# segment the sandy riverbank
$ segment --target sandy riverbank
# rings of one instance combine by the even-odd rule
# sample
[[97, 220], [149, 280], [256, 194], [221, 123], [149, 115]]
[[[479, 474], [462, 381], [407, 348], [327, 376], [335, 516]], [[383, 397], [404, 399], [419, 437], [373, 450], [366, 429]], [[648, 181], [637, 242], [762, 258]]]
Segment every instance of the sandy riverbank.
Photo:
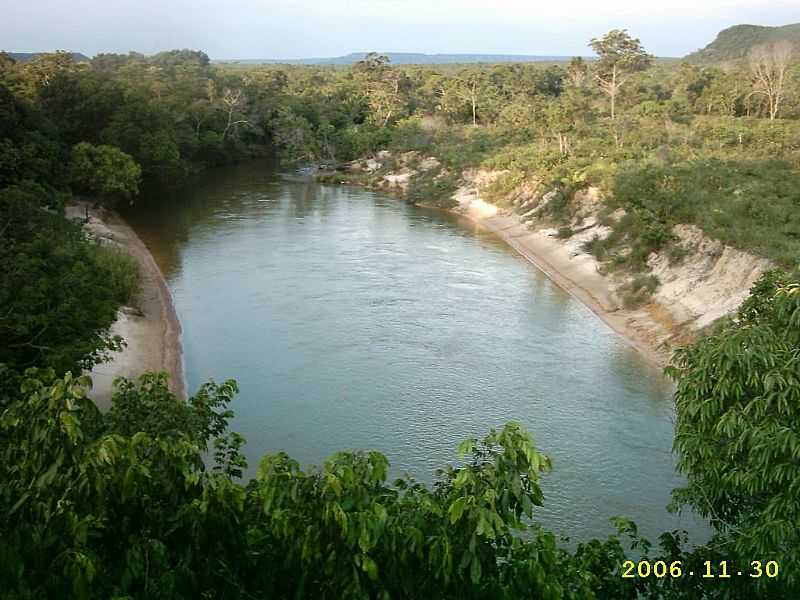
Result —
[[[464, 173], [462, 184], [452, 198], [458, 203], [455, 208], [448, 210], [468, 222], [495, 235], [533, 264], [557, 285], [587, 307], [653, 364], [662, 368], [669, 363], [673, 345], [666, 341], [683, 337], [668, 311], [655, 304], [635, 310], [624, 310], [617, 295], [615, 282], [599, 272], [597, 260], [585, 252], [576, 252], [574, 246], [552, 236], [553, 230], [544, 228], [534, 229], [525, 224], [520, 216], [514, 213], [502, 213], [496, 206], [481, 199], [480, 189], [487, 172]], [[399, 171], [380, 175], [373, 187], [389, 194], [402, 195], [412, 179], [419, 171], [402, 166]], [[357, 173], [373, 173], [379, 171], [390, 154], [382, 153], [377, 158], [351, 164], [348, 169]], [[428, 156], [418, 166], [422, 173], [439, 165], [439, 160]], [[423, 202], [417, 206], [442, 211], [440, 207], [428, 206]], [[401, 165], [407, 162], [408, 155], [417, 153], [408, 153], [400, 157]]]
[[[114, 354], [111, 361], [95, 366], [91, 373], [93, 387], [90, 396], [102, 410], [110, 405], [114, 378], [121, 377], [135, 378], [147, 371], [163, 371], [169, 374], [171, 390], [181, 399], [186, 395], [182, 353], [180, 338], [181, 329], [166, 281], [148, 249], [128, 224], [115, 213], [101, 209], [90, 209], [86, 229], [103, 242], [116, 245], [137, 259], [141, 267], [142, 286], [131, 307], [122, 307], [118, 313], [118, 318], [112, 327], [112, 333], [122, 336], [128, 345], [120, 352]], [[79, 204], [68, 207], [67, 212], [68, 217], [84, 219], [86, 206]]]
[[[663, 367], [669, 364], [673, 350], [695, 341], [717, 320], [734, 312], [748, 296], [752, 286], [766, 270], [774, 267], [767, 259], [733, 248], [707, 236], [695, 225], [679, 224], [672, 227], [673, 238], [686, 255], [675, 261], [668, 251], [654, 252], [648, 256], [646, 273], [657, 282], [650, 296], [636, 296], [642, 285], [633, 274], [624, 272], [612, 273], [585, 248], [593, 239], [605, 239], [613, 229], [599, 217], [603, 205], [603, 191], [592, 187], [576, 192], [571, 200], [573, 211], [570, 236], [561, 237], [554, 223], [541, 218], [541, 210], [554, 196], [540, 189], [535, 181], [525, 181], [506, 194], [504, 211], [482, 198], [482, 191], [506, 172], [486, 169], [468, 169], [460, 173], [460, 183], [452, 197], [456, 205], [450, 212], [495, 235], [536, 266], [560, 287], [585, 305], [653, 364]], [[415, 178], [442, 165], [438, 159], [411, 151], [395, 156], [385, 150], [371, 158], [347, 164], [345, 177], [325, 180], [366, 186], [391, 194], [403, 195]], [[625, 213], [619, 208], [609, 216], [619, 220]]]
[[[531, 230], [522, 223], [518, 216], [497, 214], [489, 216], [458, 212], [461, 216], [478, 226], [491, 232], [506, 243], [551, 279], [555, 284], [580, 301], [636, 349], [650, 362], [662, 368], [670, 362], [670, 348], [660, 344], [653, 332], [659, 325], [644, 311], [628, 311], [621, 308], [608, 278], [597, 271], [596, 264], [588, 255], [574, 255], [563, 242], [548, 235], [541, 230]], [[646, 327], [642, 326], [643, 320], [647, 320]]]

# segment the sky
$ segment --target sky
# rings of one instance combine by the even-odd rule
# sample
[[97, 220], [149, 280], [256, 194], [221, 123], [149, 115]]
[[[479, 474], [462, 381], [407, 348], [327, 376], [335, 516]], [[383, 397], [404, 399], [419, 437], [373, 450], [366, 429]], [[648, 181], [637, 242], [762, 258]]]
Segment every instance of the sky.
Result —
[[0, 0], [0, 50], [30, 52], [63, 49], [92, 55], [102, 52], [141, 52], [147, 54], [174, 48], [202, 49], [214, 59], [329, 57], [362, 51], [444, 53], [483, 53], [549, 55], [588, 55], [587, 42], [613, 28], [624, 28], [640, 39], [647, 50], [659, 56], [682, 56], [711, 42], [719, 30], [736, 24], [781, 25], [800, 21], [800, 0], [571, 0], [278, 0]]

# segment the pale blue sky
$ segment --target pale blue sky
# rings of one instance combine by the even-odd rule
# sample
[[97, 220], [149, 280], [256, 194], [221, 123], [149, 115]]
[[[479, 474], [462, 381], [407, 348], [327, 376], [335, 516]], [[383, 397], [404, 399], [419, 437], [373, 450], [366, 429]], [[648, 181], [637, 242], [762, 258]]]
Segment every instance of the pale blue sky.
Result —
[[205, 50], [212, 58], [297, 58], [331, 56], [367, 50], [439, 53], [490, 53], [560, 55], [588, 54], [587, 40], [612, 28], [625, 28], [638, 37], [649, 51], [661, 56], [681, 56], [709, 43], [720, 29], [739, 23], [778, 25], [800, 21], [800, 0], [569, 0], [366, 0], [0, 0], [0, 50], [33, 51], [64, 49], [86, 53], [139, 51], [147, 54], [166, 49], [186, 47]]

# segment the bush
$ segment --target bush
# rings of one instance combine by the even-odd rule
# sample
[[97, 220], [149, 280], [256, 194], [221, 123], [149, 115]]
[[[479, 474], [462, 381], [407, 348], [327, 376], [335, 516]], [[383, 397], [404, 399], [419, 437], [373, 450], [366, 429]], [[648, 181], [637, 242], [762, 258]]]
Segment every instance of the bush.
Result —
[[787, 267], [795, 264], [800, 252], [800, 213], [798, 209], [800, 182], [800, 173], [785, 161], [775, 160], [726, 161], [707, 159], [660, 166], [650, 164], [629, 166], [618, 174], [615, 182], [613, 202], [636, 216], [620, 222], [618, 226], [624, 230], [628, 241], [642, 246], [642, 253], [659, 249], [672, 240], [671, 227], [677, 223], [697, 224], [709, 236], [734, 247], [761, 255]]
[[455, 207], [457, 203], [453, 196], [457, 188], [458, 180], [456, 176], [449, 171], [445, 173], [440, 169], [435, 169], [412, 177], [405, 194], [407, 201], [414, 204], [422, 204], [447, 209]]
[[623, 289], [623, 303], [626, 308], [631, 309], [638, 307], [647, 301], [659, 286], [660, 282], [656, 275], [648, 275], [640, 274], [633, 278]]
[[558, 229], [557, 237], [561, 239], [568, 239], [574, 235], [574, 231], [571, 227], [567, 226], [563, 226]]
[[94, 254], [94, 262], [99, 271], [104, 272], [106, 282], [115, 300], [121, 304], [130, 303], [140, 289], [141, 281], [141, 273], [140, 266], [137, 260], [123, 250], [111, 246], [97, 245]]
[[591, 239], [583, 243], [582, 250], [592, 255], [597, 261], [604, 261], [607, 256], [607, 252], [605, 240], [596, 235], [594, 235]]

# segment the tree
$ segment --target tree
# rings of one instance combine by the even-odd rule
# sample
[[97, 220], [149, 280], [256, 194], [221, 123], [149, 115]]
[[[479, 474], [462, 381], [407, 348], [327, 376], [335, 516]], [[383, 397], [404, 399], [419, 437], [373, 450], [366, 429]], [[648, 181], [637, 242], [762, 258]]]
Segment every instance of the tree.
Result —
[[357, 79], [361, 80], [365, 89], [365, 93], [372, 115], [370, 120], [384, 129], [390, 122], [393, 117], [397, 119], [403, 112], [405, 107], [404, 94], [408, 86], [408, 80], [402, 72], [391, 67], [389, 58], [385, 55], [370, 52], [361, 60], [354, 64], [353, 72]]
[[48, 86], [54, 76], [60, 73], [74, 73], [83, 70], [87, 67], [86, 63], [77, 63], [71, 53], [61, 50], [51, 53], [44, 53], [40, 54], [22, 66], [23, 76], [23, 84], [29, 95], [33, 96], [42, 88]]
[[127, 302], [136, 291], [138, 266], [134, 260], [111, 248], [100, 247], [88, 240], [78, 224], [68, 221], [52, 210], [42, 210], [53, 203], [53, 194], [41, 186], [29, 182], [23, 185], [14, 185], [0, 190], [0, 331], [0, 362], [19, 371], [32, 366], [50, 367], [61, 373], [71, 370], [79, 371], [105, 359], [108, 352], [121, 348], [122, 339], [109, 333], [119, 305]]
[[778, 270], [764, 275], [733, 319], [717, 333], [675, 353], [675, 366], [668, 371], [678, 384], [675, 398], [677, 413], [675, 448], [679, 456], [678, 467], [687, 476], [687, 486], [675, 493], [676, 502], [688, 505], [711, 521], [730, 554], [746, 560], [780, 560], [782, 580], [788, 589], [800, 587], [800, 411], [800, 284]]
[[559, 151], [562, 156], [567, 156], [570, 152], [570, 142], [569, 138], [570, 134], [575, 128], [575, 117], [573, 106], [565, 99], [552, 101], [548, 104], [545, 113], [545, 120], [548, 128], [553, 135], [557, 138], [559, 145]]
[[589, 75], [589, 68], [585, 60], [581, 57], [573, 57], [570, 62], [567, 68], [567, 74], [570, 84], [574, 87], [580, 87], [584, 86]]
[[644, 70], [650, 66], [652, 56], [646, 53], [641, 44], [639, 39], [633, 38], [624, 30], [611, 30], [602, 38], [593, 38], [589, 45], [599, 57], [594, 66], [595, 74], [594, 76], [600, 87], [610, 98], [611, 120], [615, 119], [615, 109], [617, 97], [622, 86], [629, 81], [631, 74]]
[[113, 146], [103, 145], [95, 146], [86, 142], [81, 142], [73, 148], [69, 167], [72, 184], [81, 191], [106, 197], [119, 196], [127, 198], [137, 195], [142, 173], [141, 169], [131, 156]]
[[310, 122], [304, 117], [294, 112], [291, 108], [286, 107], [280, 109], [271, 124], [273, 140], [277, 146], [281, 147], [285, 154], [286, 162], [293, 163], [301, 161], [312, 161], [320, 158], [320, 150], [318, 142]]
[[[49, 370], [28, 370], [20, 386], [4, 400], [0, 431], [0, 581], [9, 597], [142, 598], [256, 597], [265, 598], [455, 598], [524, 597], [583, 600], [594, 598], [633, 599], [644, 582], [620, 578], [618, 570], [626, 551], [618, 537], [578, 545], [574, 553], [558, 547], [555, 536], [528, 522], [543, 499], [538, 480], [551, 466], [522, 427], [513, 423], [460, 445], [461, 464], [443, 470], [432, 488], [406, 478], [387, 484], [388, 460], [378, 452], [339, 452], [317, 467], [304, 470], [284, 453], [265, 456], [249, 483], [238, 480], [247, 465], [241, 452], [243, 438], [226, 430], [232, 414], [227, 408], [237, 390], [235, 382], [205, 385], [185, 404], [169, 393], [165, 374], [146, 374], [138, 382], [120, 381], [110, 412], [103, 416], [86, 396], [89, 378], [57, 377]], [[620, 522], [620, 528], [638, 544], [632, 524]]]
[[102, 131], [100, 137], [104, 144], [115, 146], [130, 156], [142, 167], [143, 178], [159, 178], [163, 180], [175, 180], [185, 173], [185, 166], [181, 159], [181, 153], [178, 141], [178, 132], [174, 124], [174, 120], [166, 107], [156, 104], [139, 94], [129, 94], [122, 105], [117, 108], [109, 124]]
[[711, 78], [696, 101], [702, 111], [707, 114], [717, 114], [727, 116], [734, 116], [742, 111], [743, 102], [745, 98], [744, 90], [748, 87], [748, 81], [741, 81], [739, 74], [731, 74], [715, 69], [711, 74]]
[[477, 73], [469, 73], [462, 77], [458, 80], [457, 93], [460, 98], [468, 102], [470, 106], [472, 125], [477, 127], [477, 112], [480, 94], [479, 91], [479, 77]]
[[379, 73], [384, 71], [388, 67], [390, 60], [387, 55], [374, 52], [369, 52], [361, 59], [353, 65], [353, 71], [359, 73], [367, 73], [371, 74], [377, 72]]
[[5, 71], [12, 69], [16, 65], [16, 61], [7, 53], [3, 51], [0, 51], [0, 75], [3, 75]]
[[787, 71], [793, 54], [793, 47], [790, 41], [782, 40], [775, 42], [753, 47], [750, 54], [750, 66], [753, 79], [753, 94], [763, 95], [767, 101], [769, 119], [773, 120], [777, 117], [783, 101], [785, 92]]
[[235, 89], [226, 88], [223, 93], [221, 100], [225, 110], [227, 119], [223, 134], [223, 140], [227, 139], [228, 134], [231, 129], [237, 130], [238, 125], [250, 123], [247, 119], [240, 119], [234, 120], [234, 116], [235, 112], [241, 109], [245, 102], [241, 89]]

